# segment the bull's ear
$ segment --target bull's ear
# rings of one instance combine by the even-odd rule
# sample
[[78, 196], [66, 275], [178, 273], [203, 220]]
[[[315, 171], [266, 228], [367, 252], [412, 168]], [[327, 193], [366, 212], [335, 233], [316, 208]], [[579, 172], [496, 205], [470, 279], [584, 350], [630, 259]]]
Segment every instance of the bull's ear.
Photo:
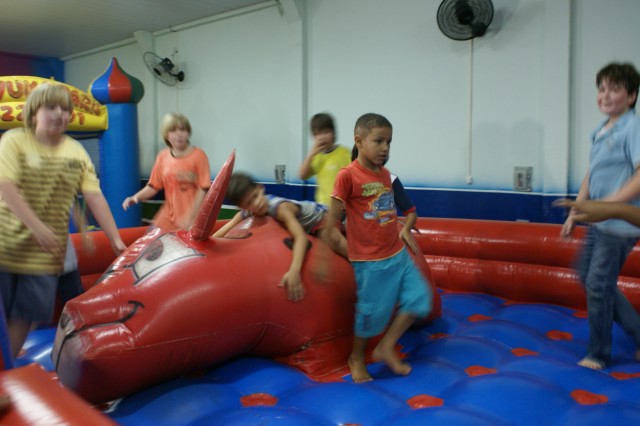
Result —
[[189, 237], [195, 240], [207, 240], [210, 236], [213, 230], [222, 205], [233, 170], [235, 159], [235, 150], [233, 150], [219, 172], [208, 191], [204, 199], [192, 225], [189, 230]]

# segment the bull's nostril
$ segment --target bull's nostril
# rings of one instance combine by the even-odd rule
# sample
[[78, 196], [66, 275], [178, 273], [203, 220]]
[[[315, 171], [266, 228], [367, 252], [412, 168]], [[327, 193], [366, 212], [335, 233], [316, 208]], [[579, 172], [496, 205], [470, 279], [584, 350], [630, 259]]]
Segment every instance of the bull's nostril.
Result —
[[59, 324], [61, 329], [66, 329], [67, 326], [70, 320], [70, 318], [68, 314], [64, 313], [62, 313], [60, 317]]

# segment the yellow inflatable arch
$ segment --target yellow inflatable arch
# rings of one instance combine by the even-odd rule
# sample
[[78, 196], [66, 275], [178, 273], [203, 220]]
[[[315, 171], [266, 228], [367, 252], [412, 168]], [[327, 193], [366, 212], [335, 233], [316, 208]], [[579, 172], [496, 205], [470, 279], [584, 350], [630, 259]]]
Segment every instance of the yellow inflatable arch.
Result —
[[0, 132], [24, 125], [23, 110], [26, 99], [30, 92], [39, 85], [46, 83], [62, 85], [68, 89], [72, 97], [74, 108], [68, 129], [69, 132], [94, 132], [108, 130], [108, 115], [106, 106], [99, 103], [91, 94], [64, 83], [49, 79], [29, 76], [2, 76], [0, 80]]

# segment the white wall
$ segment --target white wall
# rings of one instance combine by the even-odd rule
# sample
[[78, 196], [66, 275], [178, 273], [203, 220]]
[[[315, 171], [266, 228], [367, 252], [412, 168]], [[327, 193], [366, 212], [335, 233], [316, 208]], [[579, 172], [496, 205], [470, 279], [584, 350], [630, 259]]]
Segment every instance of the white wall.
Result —
[[534, 191], [548, 195], [575, 192], [586, 169], [589, 133], [601, 118], [595, 105], [594, 73], [609, 60], [630, 60], [640, 67], [640, 51], [636, 46], [640, 33], [640, 2], [633, 0], [494, 0], [495, 17], [487, 35], [472, 42], [446, 39], [435, 23], [439, 0], [295, 0], [302, 20], [289, 20], [280, 15], [274, 3], [207, 22], [153, 35], [154, 51], [175, 59], [188, 75], [184, 83], [172, 88], [157, 83], [141, 61], [142, 52], [136, 42], [66, 59], [66, 82], [83, 88], [104, 71], [113, 55], [117, 57], [125, 71], [143, 81], [147, 93], [139, 105], [142, 173], [148, 175], [158, 149], [164, 146], [157, 133], [158, 118], [167, 111], [180, 110], [191, 119], [194, 129], [192, 142], [207, 151], [215, 173], [233, 147], [237, 149], [237, 170], [249, 170], [259, 179], [273, 181], [273, 165], [286, 163], [288, 181], [297, 182], [295, 173], [310, 143], [307, 127], [308, 116], [320, 111], [329, 111], [337, 118], [339, 142], [351, 148], [353, 126], [358, 115], [372, 111], [386, 115], [395, 126], [390, 168], [399, 174], [406, 186], [511, 191], [514, 166], [534, 166]]
[[301, 109], [302, 87], [300, 23], [290, 23], [279, 14], [277, 7], [269, 2], [267, 8], [252, 8], [251, 13], [236, 13], [209, 23], [186, 25], [175, 31], [156, 34], [153, 38], [153, 49], [159, 56], [171, 58], [187, 74], [184, 82], [172, 87], [160, 83], [147, 69], [142, 59], [143, 51], [133, 39], [123, 46], [68, 59], [64, 65], [68, 84], [84, 88], [107, 68], [112, 56], [116, 56], [123, 69], [143, 82], [146, 94], [139, 105], [141, 159], [143, 176], [148, 176], [158, 151], [165, 146], [157, 129], [163, 114], [176, 110], [186, 114], [192, 125], [192, 143], [204, 149], [209, 156], [213, 174], [217, 171], [232, 150], [236, 149], [236, 170], [248, 170], [258, 179], [273, 180], [275, 163], [298, 166], [302, 144]]
[[453, 42], [440, 33], [435, 20], [438, 3], [434, 1], [408, 0], [393, 2], [383, 0], [357, 1], [324, 0], [308, 3], [309, 112], [331, 111], [337, 120], [340, 143], [352, 147], [353, 128], [357, 118], [364, 113], [375, 112], [385, 115], [395, 127], [389, 168], [399, 173], [406, 185], [455, 186], [463, 184], [466, 173], [466, 147], [468, 98], [468, 43]]

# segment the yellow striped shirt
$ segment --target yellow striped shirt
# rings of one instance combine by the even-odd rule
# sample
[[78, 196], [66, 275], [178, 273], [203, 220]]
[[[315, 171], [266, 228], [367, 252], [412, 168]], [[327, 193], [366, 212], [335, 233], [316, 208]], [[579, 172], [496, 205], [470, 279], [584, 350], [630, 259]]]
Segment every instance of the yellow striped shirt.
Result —
[[[37, 216], [54, 230], [62, 245], [66, 247], [71, 206], [77, 194], [87, 192], [101, 192], [95, 169], [88, 154], [79, 142], [67, 136], [59, 145], [52, 147], [41, 144], [29, 129], [18, 128], [7, 131], [2, 137], [0, 145], [0, 181], [10, 181], [14, 183], [25, 200]], [[28, 274], [54, 274], [62, 271], [62, 261], [43, 251], [37, 244], [30, 231], [9, 209], [5, 201], [0, 199], [0, 269], [11, 273]]]

